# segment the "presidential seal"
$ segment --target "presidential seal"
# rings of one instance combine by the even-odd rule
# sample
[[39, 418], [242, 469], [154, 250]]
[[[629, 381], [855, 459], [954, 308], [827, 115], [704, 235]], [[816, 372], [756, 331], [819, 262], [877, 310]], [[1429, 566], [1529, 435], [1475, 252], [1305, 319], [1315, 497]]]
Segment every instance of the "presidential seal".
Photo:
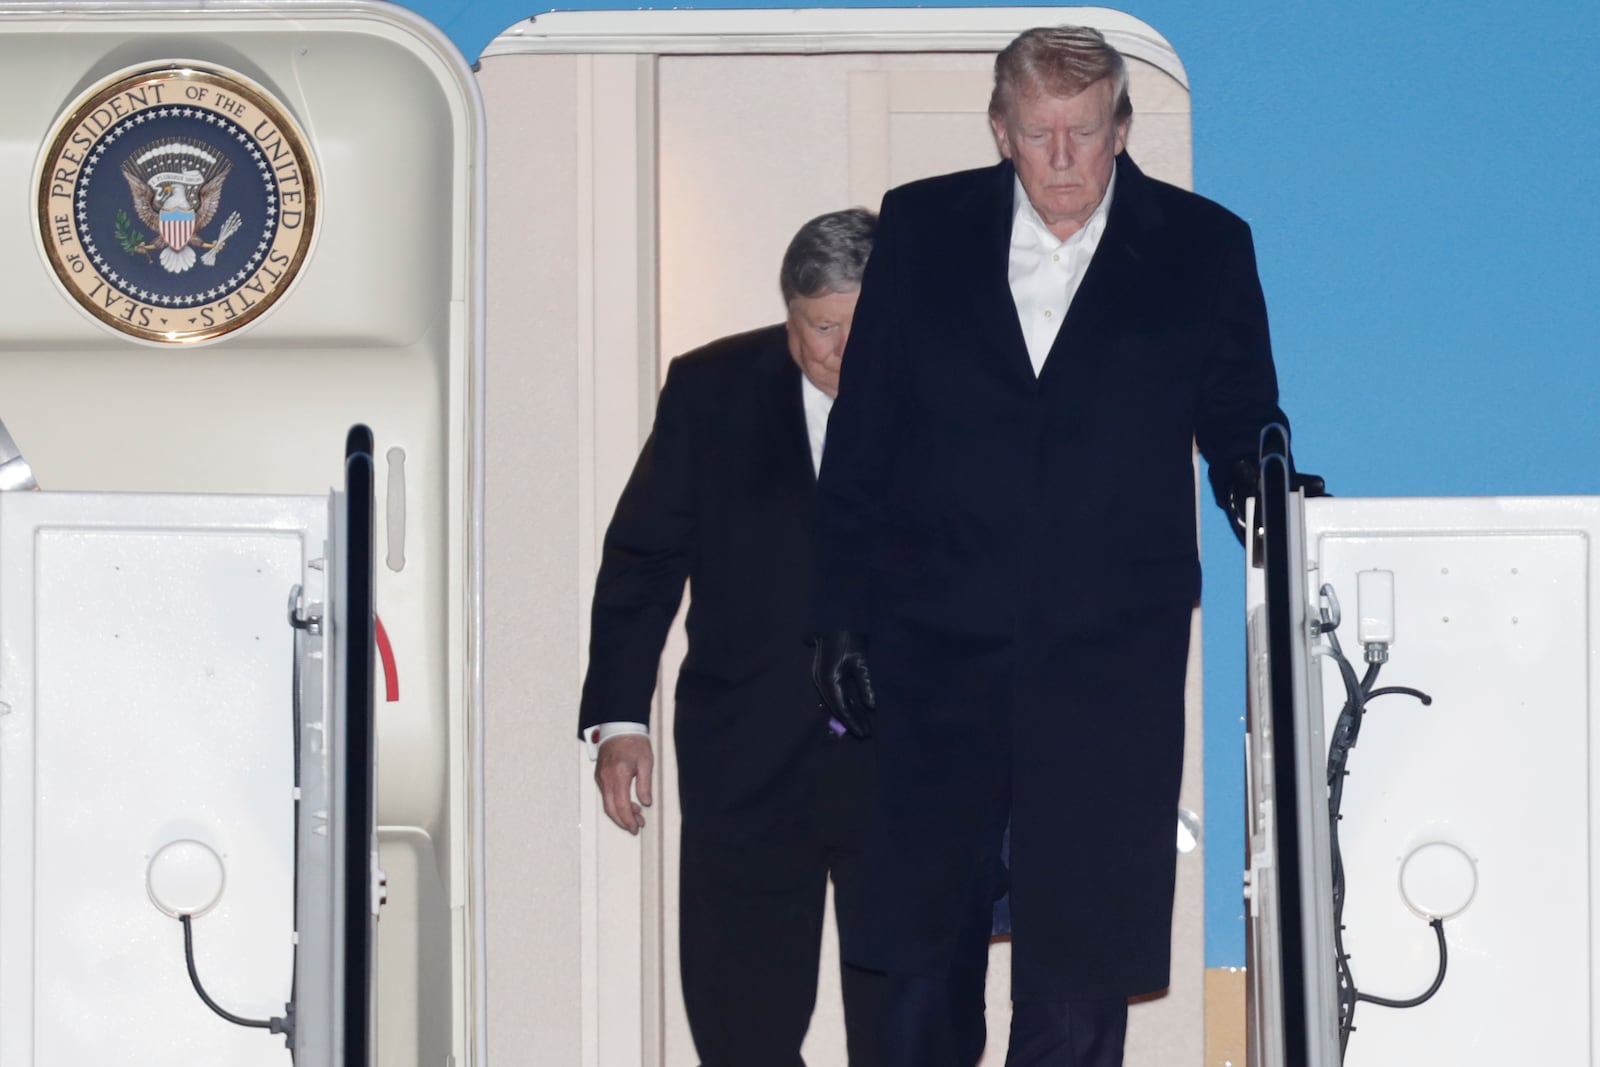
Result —
[[38, 222], [46, 259], [69, 295], [98, 320], [129, 336], [152, 342], [183, 344], [216, 339], [256, 320], [287, 292], [310, 250], [318, 208], [314, 170], [304, 137], [286, 113], [261, 89], [232, 72], [176, 64], [124, 75], [91, 91], [66, 114], [52, 138], [37, 179]]

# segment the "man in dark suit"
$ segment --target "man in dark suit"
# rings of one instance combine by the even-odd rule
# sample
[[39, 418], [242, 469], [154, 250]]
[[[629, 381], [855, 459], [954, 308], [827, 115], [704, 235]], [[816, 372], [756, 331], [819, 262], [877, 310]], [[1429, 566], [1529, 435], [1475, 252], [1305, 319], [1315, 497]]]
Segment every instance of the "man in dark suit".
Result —
[[[692, 592], [687, 618], [688, 651], [677, 680], [675, 729], [681, 793], [680, 952], [684, 999], [693, 1039], [705, 1067], [804, 1067], [799, 1051], [814, 1007], [827, 883], [831, 875], [841, 923], [855, 905], [856, 836], [868, 778], [871, 748], [828, 721], [811, 683], [808, 626], [816, 465], [875, 222], [874, 214], [858, 209], [823, 215], [800, 228], [779, 271], [787, 322], [720, 340], [671, 361], [654, 426], [608, 528], [593, 604], [590, 656], [580, 712], [580, 735], [598, 753], [596, 779], [607, 813], [621, 828], [637, 834], [651, 799], [653, 760], [646, 726], [663, 643], [688, 579]], [[841, 975], [851, 1064], [870, 1065], [878, 981], [848, 966]]]
[[[1060, 28], [1027, 31], [998, 56], [990, 122], [1004, 161], [995, 167], [914, 182], [885, 196], [820, 481], [815, 670], [833, 714], [877, 744], [878, 772], [863, 855], [864, 902], [841, 932], [851, 961], [886, 971], [885, 1062], [902, 1067], [971, 1067], [984, 1047], [983, 992], [991, 902], [1009, 887], [1014, 1011], [1008, 1066], [1111, 1067], [1121, 1063], [1128, 997], [1167, 986], [1190, 611], [1200, 592], [1192, 447], [1198, 441], [1220, 503], [1230, 501], [1235, 462], [1254, 460], [1262, 425], [1283, 421], [1249, 227], [1219, 205], [1144, 176], [1123, 151], [1131, 117], [1123, 60], [1095, 30]], [[1009, 821], [1009, 872], [999, 859]]]

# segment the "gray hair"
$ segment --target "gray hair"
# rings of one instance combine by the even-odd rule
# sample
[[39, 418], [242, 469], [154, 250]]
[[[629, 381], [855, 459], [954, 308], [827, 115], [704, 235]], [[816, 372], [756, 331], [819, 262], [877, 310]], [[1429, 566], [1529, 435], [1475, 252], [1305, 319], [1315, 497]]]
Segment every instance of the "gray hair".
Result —
[[1086, 27], [1062, 26], [1031, 28], [1018, 36], [997, 55], [995, 62], [995, 82], [988, 111], [992, 118], [1002, 121], [1019, 95], [1028, 96], [1041, 92], [1060, 98], [1075, 96], [1103, 79], [1111, 78], [1115, 102], [1114, 119], [1118, 124], [1131, 117], [1132, 108], [1127, 89], [1127, 68], [1122, 56], [1097, 30]]
[[859, 286], [871, 248], [877, 215], [863, 208], [852, 208], [818, 216], [803, 225], [791, 241], [783, 257], [779, 278], [781, 291], [786, 305], [798, 297], [817, 297], [833, 292], [847, 292]]

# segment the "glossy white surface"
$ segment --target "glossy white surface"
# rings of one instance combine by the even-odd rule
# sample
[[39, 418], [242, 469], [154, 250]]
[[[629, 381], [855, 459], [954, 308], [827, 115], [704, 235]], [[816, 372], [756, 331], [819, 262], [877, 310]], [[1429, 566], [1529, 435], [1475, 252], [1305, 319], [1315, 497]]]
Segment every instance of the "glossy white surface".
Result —
[[[166, 497], [42, 492], [0, 495], [0, 700], [10, 708], [0, 726], [0, 1067], [90, 1063], [282, 1065], [288, 1057], [280, 1038], [230, 1025], [209, 1012], [188, 984], [178, 912], [216, 906], [193, 921], [197, 968], [209, 994], [234, 1013], [259, 1019], [282, 1014], [289, 995], [293, 942], [293, 780], [291, 631], [284, 611], [288, 594], [322, 550], [326, 503], [320, 498]], [[219, 870], [203, 871], [208, 851], [227, 869], [226, 889]]]
[[[1438, 963], [1434, 936], [1421, 914], [1444, 915], [1450, 968], [1436, 997], [1411, 1010], [1360, 1004], [1345, 1061], [1347, 1067], [1434, 1063], [1473, 1067], [1519, 1063], [1590, 1064], [1596, 1015], [1593, 1001], [1596, 813], [1595, 670], [1600, 658], [1600, 592], [1593, 581], [1600, 538], [1600, 501], [1594, 498], [1328, 499], [1306, 501], [1307, 594], [1313, 604], [1324, 582], [1340, 590], [1347, 617], [1337, 633], [1359, 674], [1364, 669], [1350, 609], [1359, 571], [1392, 571], [1394, 648], [1375, 685], [1410, 685], [1431, 695], [1430, 706], [1402, 694], [1374, 698], [1348, 763], [1340, 832], [1347, 878], [1346, 943], [1358, 989], [1395, 1000], [1416, 996], [1432, 983]], [[1331, 659], [1317, 656], [1324, 724], [1331, 731], [1345, 694]]]

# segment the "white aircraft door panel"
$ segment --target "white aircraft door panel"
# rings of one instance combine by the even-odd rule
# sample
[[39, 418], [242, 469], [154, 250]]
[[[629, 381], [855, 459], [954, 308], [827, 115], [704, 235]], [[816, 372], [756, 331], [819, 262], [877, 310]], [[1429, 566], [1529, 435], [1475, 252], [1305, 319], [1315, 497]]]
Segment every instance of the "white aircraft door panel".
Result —
[[283, 1038], [230, 1025], [209, 1012], [189, 985], [181, 923], [159, 910], [147, 882], [155, 856], [175, 841], [197, 842], [220, 860], [223, 881], [214, 908], [192, 919], [197, 969], [210, 996], [242, 1017], [283, 1016], [292, 979], [294, 866], [293, 733], [289, 707], [294, 648], [284, 606], [289, 588], [317, 583], [310, 561], [323, 555], [326, 499], [14, 493], [0, 495], [0, 764], [0, 1063], [7, 1067], [74, 1063], [278, 1065], [288, 1061]]
[[[1343, 947], [1355, 989], [1365, 996], [1421, 1003], [1402, 1009], [1357, 999], [1342, 1062], [1350, 1067], [1385, 1067], [1430, 1062], [1476, 1067], [1507, 1063], [1593, 1063], [1594, 879], [1595, 670], [1600, 658], [1600, 593], [1592, 583], [1600, 499], [1551, 498], [1305, 500], [1304, 543], [1296, 570], [1314, 622], [1298, 632], [1309, 661], [1298, 728], [1315, 741], [1322, 789], [1348, 689], [1314, 620], [1339, 615], [1335, 636], [1358, 674], [1386, 654], [1345, 764], [1337, 841], [1345, 875]], [[1284, 967], [1281, 994], [1304, 982], [1314, 1018], [1340, 1013], [1332, 945], [1310, 946], [1298, 976], [1285, 960], [1280, 930], [1253, 924], [1252, 967], [1265, 985]], [[1300, 900], [1283, 897], [1283, 922], [1327, 907], [1333, 888], [1319, 874], [1302, 880]], [[1252, 1030], [1256, 1065], [1301, 1064], [1292, 1050], [1285, 1060], [1265, 1028]], [[1329, 833], [1309, 822], [1302, 804], [1301, 833], [1329, 854]], [[1257, 821], [1262, 759], [1252, 748], [1252, 815]], [[1257, 857], [1253, 912], [1273, 871]], [[1252, 576], [1252, 629], [1264, 597], [1260, 578]], [[1449, 955], [1441, 980], [1435, 918]], [[1311, 1067], [1332, 1067], [1340, 1057], [1323, 1054]]]

